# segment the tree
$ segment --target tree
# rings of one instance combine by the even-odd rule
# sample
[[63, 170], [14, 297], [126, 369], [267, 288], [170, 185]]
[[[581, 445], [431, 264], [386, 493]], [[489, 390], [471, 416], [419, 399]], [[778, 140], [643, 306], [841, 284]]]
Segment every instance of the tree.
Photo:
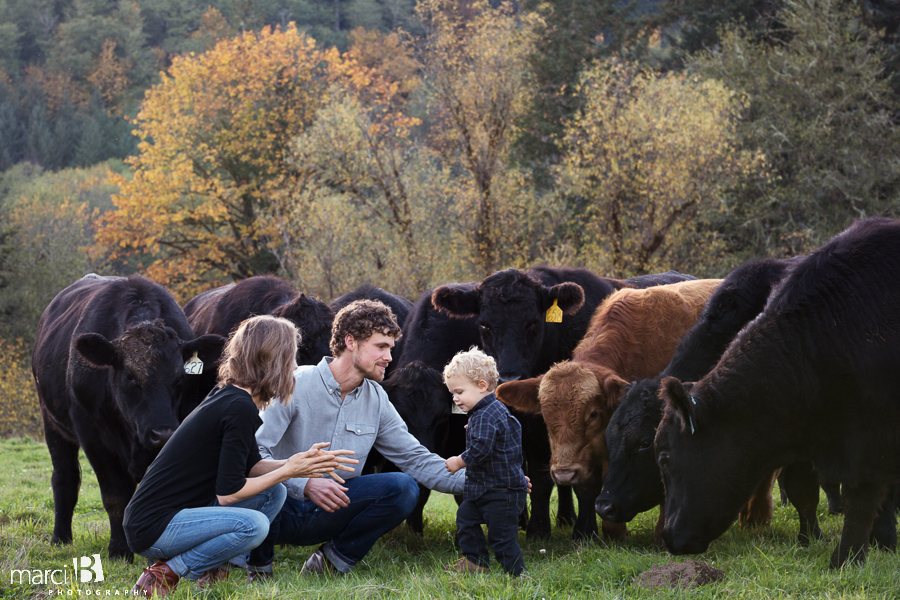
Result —
[[458, 169], [464, 179], [462, 190], [467, 204], [465, 230], [469, 231], [474, 261], [481, 276], [489, 275], [505, 260], [498, 221], [505, 198], [497, 196], [500, 179], [514, 171], [509, 167], [509, 147], [516, 134], [516, 124], [530, 102], [531, 83], [528, 58], [535, 49], [536, 37], [534, 31], [540, 19], [534, 14], [518, 15], [512, 4], [505, 2], [495, 9], [483, 0], [460, 4], [446, 0], [422, 0], [416, 10], [426, 26], [424, 57], [428, 80], [433, 89], [436, 126], [433, 143], [447, 165]]
[[584, 107], [567, 126], [567, 150], [559, 170], [563, 185], [582, 198], [585, 207], [581, 222], [585, 224], [583, 253], [587, 262], [600, 271], [623, 277], [673, 267], [693, 270], [710, 261], [717, 249], [714, 236], [702, 227], [703, 219], [720, 206], [727, 189], [762, 165], [761, 157], [736, 148], [734, 123], [745, 103], [717, 81], [674, 73], [660, 76], [614, 60], [597, 65], [584, 74], [580, 90], [584, 97]]
[[148, 92], [137, 119], [140, 155], [129, 160], [134, 169], [134, 179], [114, 178], [122, 191], [113, 197], [116, 210], [108, 215], [98, 236], [99, 243], [115, 249], [115, 256], [148, 255], [153, 258], [146, 271], [151, 278], [186, 295], [196, 291], [203, 281], [226, 276], [237, 279], [277, 270], [279, 264], [266, 243], [270, 233], [261, 229], [258, 215], [267, 209], [271, 195], [287, 186], [289, 143], [309, 125], [317, 108], [327, 100], [328, 73], [337, 70], [341, 60], [335, 51], [317, 52], [314, 41], [299, 33], [293, 25], [283, 30], [268, 28], [220, 42], [206, 54], [176, 57], [166, 76]]
[[102, 164], [88, 170], [70, 169], [53, 173], [45, 172], [39, 167], [23, 163], [5, 172], [0, 187], [0, 315], [0, 339], [22, 338], [31, 343], [42, 312], [58, 292], [86, 273], [105, 269], [108, 265], [103, 255], [90, 255], [86, 250], [92, 243], [96, 220], [101, 211], [109, 208], [112, 187], [104, 183], [108, 165]]
[[860, 21], [858, 10], [838, 0], [787, 0], [776, 18], [784, 26], [768, 31], [762, 40], [743, 27], [734, 27], [724, 32], [720, 49], [699, 54], [688, 66], [704, 76], [716, 78], [751, 98], [737, 129], [741, 146], [761, 150], [769, 159], [772, 178], [753, 184], [731, 202], [733, 224], [722, 224], [733, 250], [747, 255], [793, 255], [808, 252], [850, 224], [853, 218], [875, 215], [896, 216], [900, 211], [900, 131], [894, 118], [899, 108], [883, 66], [885, 57], [880, 35]]

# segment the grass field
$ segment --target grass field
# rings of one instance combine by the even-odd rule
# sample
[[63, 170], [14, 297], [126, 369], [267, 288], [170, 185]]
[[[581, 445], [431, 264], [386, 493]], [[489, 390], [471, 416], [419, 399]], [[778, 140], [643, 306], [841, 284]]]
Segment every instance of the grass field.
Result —
[[[871, 550], [866, 564], [836, 572], [827, 570], [828, 559], [839, 535], [842, 517], [827, 516], [823, 496], [819, 514], [826, 538], [805, 549], [796, 544], [797, 521], [794, 509], [778, 507], [771, 528], [740, 532], [736, 526], [713, 544], [708, 552], [695, 557], [725, 571], [725, 580], [694, 590], [646, 590], [631, 583], [635, 575], [658, 564], [680, 559], [653, 550], [652, 539], [655, 511], [642, 515], [630, 524], [631, 534], [626, 542], [610, 548], [601, 543], [573, 543], [569, 530], [554, 530], [551, 540], [528, 543], [520, 533], [528, 574], [516, 580], [504, 575], [495, 562], [491, 575], [469, 577], [443, 572], [443, 567], [457, 559], [452, 542], [456, 509], [452, 497], [434, 493], [426, 509], [425, 539], [410, 534], [403, 526], [381, 540], [351, 576], [344, 578], [300, 577], [299, 570], [312, 548], [278, 548], [277, 573], [273, 583], [249, 586], [236, 571], [229, 580], [198, 594], [190, 585], [182, 585], [171, 598], [324, 598], [349, 599], [462, 598], [483, 599], [620, 598], [900, 598], [900, 555]], [[70, 598], [120, 597], [134, 584], [144, 563], [140, 557], [132, 564], [107, 559], [108, 524], [96, 481], [87, 461], [82, 458], [83, 482], [74, 521], [75, 542], [60, 548], [49, 543], [53, 520], [49, 457], [43, 442], [15, 439], [0, 442], [0, 598], [49, 598], [58, 594]], [[11, 569], [66, 569], [69, 573], [69, 585], [22, 585], [10, 582]], [[72, 558], [100, 553], [105, 577], [102, 583], [74, 584]]]

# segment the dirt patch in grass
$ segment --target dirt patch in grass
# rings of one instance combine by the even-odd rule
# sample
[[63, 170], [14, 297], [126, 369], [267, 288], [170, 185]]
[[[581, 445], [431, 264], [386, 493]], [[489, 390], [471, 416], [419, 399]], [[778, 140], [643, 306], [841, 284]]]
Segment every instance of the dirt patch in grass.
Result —
[[705, 563], [694, 560], [688, 560], [684, 562], [674, 562], [656, 566], [638, 575], [634, 581], [636, 585], [646, 588], [679, 588], [688, 589], [698, 587], [705, 584], [722, 580], [725, 575], [724, 571], [715, 568]]

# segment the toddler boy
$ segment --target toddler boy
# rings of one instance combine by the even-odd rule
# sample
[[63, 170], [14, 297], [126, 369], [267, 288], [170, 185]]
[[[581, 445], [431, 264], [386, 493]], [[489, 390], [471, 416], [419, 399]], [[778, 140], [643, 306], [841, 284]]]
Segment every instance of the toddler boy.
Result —
[[508, 573], [518, 577], [524, 569], [523, 554], [517, 542], [518, 519], [525, 506], [527, 482], [522, 469], [523, 456], [520, 424], [494, 394], [499, 377], [494, 359], [474, 348], [457, 354], [444, 369], [443, 378], [457, 407], [470, 414], [466, 431], [466, 451], [446, 460], [446, 467], [452, 473], [467, 466], [463, 501], [457, 512], [458, 540], [463, 556], [455, 566], [456, 571], [467, 573], [486, 573], [490, 561], [481, 524], [488, 526], [488, 541], [497, 559]]

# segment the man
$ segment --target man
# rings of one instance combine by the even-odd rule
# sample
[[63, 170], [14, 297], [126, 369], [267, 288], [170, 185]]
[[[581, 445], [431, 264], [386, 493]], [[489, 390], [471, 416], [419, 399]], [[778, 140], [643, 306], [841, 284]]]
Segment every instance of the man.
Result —
[[378, 538], [402, 523], [415, 507], [418, 497], [417, 481], [428, 488], [451, 494], [463, 493], [465, 469], [449, 474], [441, 457], [428, 451], [412, 436], [380, 385], [400, 330], [392, 311], [379, 301], [359, 300], [340, 310], [334, 320], [330, 345], [333, 356], [324, 358], [317, 366], [300, 366], [295, 373], [296, 387], [289, 405], [273, 404], [262, 414], [263, 424], [256, 433], [262, 458], [286, 458], [316, 442], [331, 442], [330, 449], [351, 449], [361, 468], [373, 447], [404, 472], [359, 476], [359, 468], [341, 485], [329, 478], [292, 479], [285, 482], [289, 494], [264, 543], [252, 552], [247, 566], [251, 580], [271, 575], [275, 544], [309, 545], [322, 544], [308, 559], [300, 573], [347, 574], [366, 555]]

